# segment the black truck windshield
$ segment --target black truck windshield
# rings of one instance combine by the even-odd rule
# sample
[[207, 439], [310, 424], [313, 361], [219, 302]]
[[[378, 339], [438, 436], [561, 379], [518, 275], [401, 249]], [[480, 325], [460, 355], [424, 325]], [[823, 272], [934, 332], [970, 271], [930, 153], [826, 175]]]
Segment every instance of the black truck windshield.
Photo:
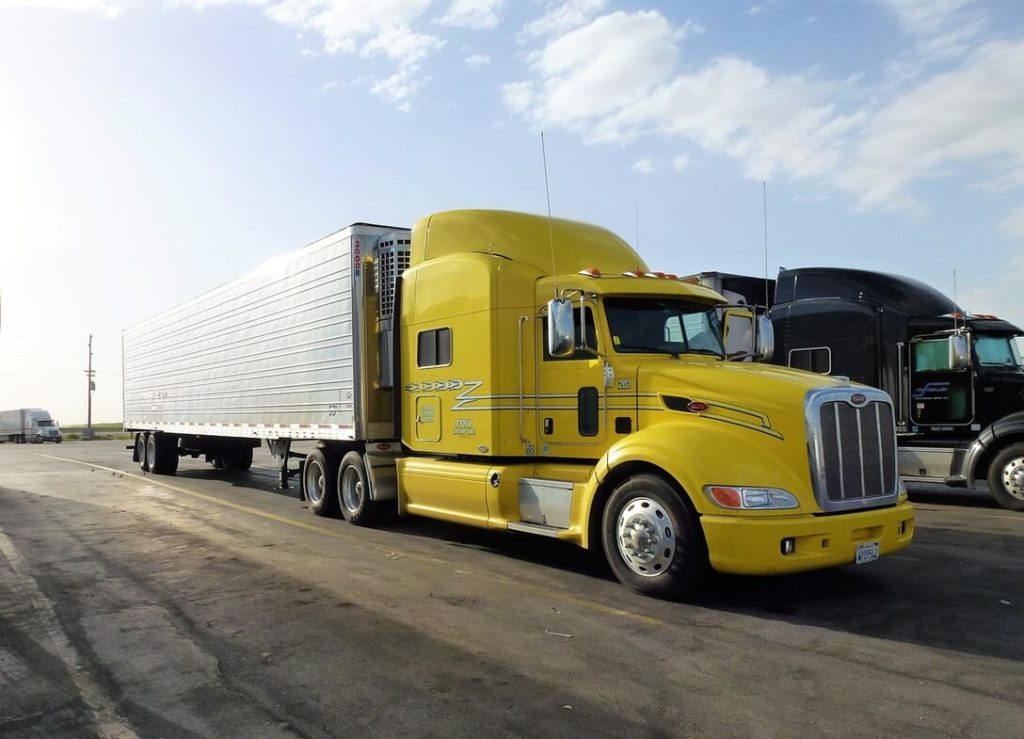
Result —
[[974, 349], [978, 362], [983, 366], [1021, 368], [1022, 363], [1018, 348], [1013, 337], [1002, 335], [995, 335], [974, 333]]
[[603, 301], [615, 352], [623, 353], [666, 353], [670, 354], [697, 353], [723, 357], [719, 317], [716, 309], [674, 298], [651, 297], [647, 298], [624, 298], [608, 297]]

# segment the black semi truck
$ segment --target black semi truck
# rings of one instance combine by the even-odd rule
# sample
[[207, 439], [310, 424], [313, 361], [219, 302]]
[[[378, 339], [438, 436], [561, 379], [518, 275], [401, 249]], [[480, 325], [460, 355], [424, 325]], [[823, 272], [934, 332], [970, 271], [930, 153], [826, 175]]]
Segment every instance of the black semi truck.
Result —
[[952, 299], [920, 281], [890, 274], [843, 268], [800, 268], [780, 271], [776, 281], [707, 271], [694, 278], [740, 303], [768, 306], [775, 337], [772, 363], [839, 376], [886, 390], [896, 403], [900, 474], [907, 480], [934, 482], [963, 487], [985, 478], [996, 500], [1007, 509], [1024, 511], [1024, 365], [1015, 338], [1024, 335], [1019, 327], [989, 315], [967, 315]]

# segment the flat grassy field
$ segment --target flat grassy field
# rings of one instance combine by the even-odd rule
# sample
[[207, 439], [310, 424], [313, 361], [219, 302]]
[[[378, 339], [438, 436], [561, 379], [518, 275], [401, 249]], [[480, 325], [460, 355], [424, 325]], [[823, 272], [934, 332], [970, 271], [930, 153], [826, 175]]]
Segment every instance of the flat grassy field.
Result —
[[[126, 434], [122, 431], [123, 425], [121, 422], [113, 422], [109, 423], [93, 423], [92, 427], [94, 434], [94, 439], [98, 440], [103, 439], [107, 440], [114, 439], [125, 439], [130, 438], [131, 434]], [[85, 424], [79, 425], [62, 425], [61, 428], [65, 440], [83, 440], [82, 435], [86, 428]]]

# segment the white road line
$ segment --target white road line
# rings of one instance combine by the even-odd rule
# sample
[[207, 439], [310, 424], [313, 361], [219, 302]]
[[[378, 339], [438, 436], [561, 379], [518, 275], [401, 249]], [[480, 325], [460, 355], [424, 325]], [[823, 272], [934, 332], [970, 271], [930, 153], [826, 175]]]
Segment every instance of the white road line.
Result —
[[43, 594], [20, 552], [11, 540], [0, 529], [0, 552], [10, 565], [15, 575], [13, 586], [15, 594], [31, 602], [39, 621], [44, 628], [52, 644], [54, 653], [64, 664], [84, 703], [91, 709], [96, 720], [98, 735], [107, 739], [137, 739], [137, 735], [129, 725], [117, 715], [115, 701], [80, 668], [80, 657], [57, 618], [52, 602]]

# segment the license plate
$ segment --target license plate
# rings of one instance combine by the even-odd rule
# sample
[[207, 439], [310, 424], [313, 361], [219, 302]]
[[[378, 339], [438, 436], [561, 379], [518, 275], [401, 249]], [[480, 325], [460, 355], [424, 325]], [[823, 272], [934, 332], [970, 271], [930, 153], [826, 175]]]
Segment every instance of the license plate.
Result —
[[856, 548], [856, 553], [855, 564], [862, 564], [876, 561], [879, 557], [879, 541], [863, 542], [858, 544]]

